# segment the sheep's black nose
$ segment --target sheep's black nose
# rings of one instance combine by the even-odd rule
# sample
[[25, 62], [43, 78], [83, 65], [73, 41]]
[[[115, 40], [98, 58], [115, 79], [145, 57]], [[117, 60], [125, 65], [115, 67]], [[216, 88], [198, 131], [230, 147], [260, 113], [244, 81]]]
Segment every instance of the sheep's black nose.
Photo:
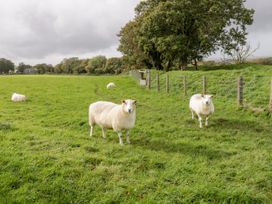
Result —
[[128, 109], [128, 112], [131, 113], [133, 111], [130, 109]]

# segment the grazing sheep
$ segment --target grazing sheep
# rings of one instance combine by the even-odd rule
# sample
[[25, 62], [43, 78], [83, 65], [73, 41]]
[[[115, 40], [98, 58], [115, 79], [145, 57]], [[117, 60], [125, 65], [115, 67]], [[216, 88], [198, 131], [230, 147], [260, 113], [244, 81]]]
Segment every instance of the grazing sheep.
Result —
[[13, 102], [18, 102], [25, 101], [26, 100], [26, 96], [21, 94], [13, 93], [11, 99]]
[[214, 106], [212, 100], [213, 95], [211, 95], [196, 94], [191, 97], [189, 106], [192, 113], [192, 119], [194, 119], [194, 114], [196, 114], [198, 116], [199, 124], [200, 122], [199, 127], [202, 128], [202, 117], [205, 117], [206, 122], [205, 123], [206, 126], [208, 126], [208, 120], [210, 116], [210, 115], [214, 113]]
[[97, 102], [90, 104], [89, 109], [89, 118], [90, 132], [90, 136], [92, 136], [93, 132], [93, 128], [96, 124], [100, 126], [102, 129], [102, 134], [103, 138], [106, 138], [106, 129], [112, 129], [116, 132], [118, 133], [120, 145], [123, 145], [122, 134], [122, 130], [126, 130], [126, 139], [127, 143], [130, 143], [129, 134], [129, 130], [135, 126], [136, 114], [136, 101], [134, 100], [129, 99], [121, 101], [123, 103], [119, 105], [114, 103], [102, 101]]
[[111, 89], [116, 87], [116, 86], [113, 82], [109, 82], [111, 83], [107, 84], [107, 89]]

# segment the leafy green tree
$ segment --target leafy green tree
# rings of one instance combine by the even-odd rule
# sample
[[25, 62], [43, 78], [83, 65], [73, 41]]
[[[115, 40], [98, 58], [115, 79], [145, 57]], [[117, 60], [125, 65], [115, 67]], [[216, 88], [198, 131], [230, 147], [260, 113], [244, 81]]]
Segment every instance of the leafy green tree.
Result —
[[88, 64], [86, 68], [86, 70], [89, 72], [87, 73], [100, 74], [104, 73], [104, 69], [107, 61], [107, 58], [104, 56], [100, 56], [102, 55], [94, 57], [90, 59], [89, 58]]
[[123, 66], [123, 60], [122, 58], [114, 57], [112, 58], [107, 59], [107, 61], [105, 67], [104, 72], [110, 74], [120, 74], [122, 72]]
[[17, 72], [23, 74], [26, 69], [29, 69], [33, 67], [30, 65], [25, 64], [22, 62], [18, 64], [20, 65], [17, 66]]
[[72, 58], [67, 58], [63, 59], [59, 66], [62, 66], [57, 68], [59, 68], [58, 72], [60, 69], [61, 71], [61, 72], [69, 74], [72, 74], [74, 71], [75, 67], [79, 65], [80, 62], [78, 57], [70, 57]]
[[83, 60], [78, 60], [78, 62], [74, 65], [73, 69], [73, 73], [78, 74], [82, 74], [87, 73], [86, 69], [87, 63], [88, 65], [88, 60], [86, 59], [81, 59]]
[[64, 73], [64, 71], [61, 63], [60, 63], [54, 66], [54, 72], [58, 74], [63, 73]]
[[124, 54], [123, 60], [126, 66], [126, 69], [141, 69], [141, 68], [146, 66], [151, 69], [152, 65], [148, 57], [139, 46], [139, 42], [137, 36], [137, 35], [139, 28], [139, 22], [141, 22], [137, 19], [138, 20], [131, 21], [126, 24], [121, 30], [119, 34], [120, 42], [118, 49], [118, 50]]
[[4, 58], [0, 58], [0, 74], [8, 74], [9, 72], [13, 72], [15, 68], [15, 66], [13, 62], [9, 60]]
[[[179, 64], [181, 68], [185, 69], [188, 63], [194, 62], [197, 67], [197, 61], [202, 59], [203, 57], [208, 56], [218, 50], [220, 50], [228, 54], [235, 48], [246, 43], [246, 26], [252, 24], [254, 11], [250, 9], [245, 8], [244, 4], [245, 0], [190, 0], [148, 0], [140, 2], [136, 9], [136, 16], [133, 22], [138, 22], [136, 31], [133, 37], [137, 45], [130, 51], [132, 54], [136, 47], [143, 51], [152, 64], [159, 70], [162, 66], [167, 72], [175, 64]], [[123, 47], [127, 46], [122, 44], [127, 43], [123, 38], [129, 37], [124, 32], [120, 39], [120, 43]], [[130, 55], [128, 52], [124, 54]]]
[[38, 74], [53, 73], [54, 71], [54, 67], [52, 65], [43, 63], [42, 64], [38, 64], [34, 66], [33, 67], [37, 70]]

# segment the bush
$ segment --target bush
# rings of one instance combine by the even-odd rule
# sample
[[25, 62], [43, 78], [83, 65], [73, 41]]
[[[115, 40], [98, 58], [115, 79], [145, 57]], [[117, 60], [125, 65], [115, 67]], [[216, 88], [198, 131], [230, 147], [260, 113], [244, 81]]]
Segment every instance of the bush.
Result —
[[105, 71], [102, 70], [104, 70], [107, 60], [108, 59], [104, 56], [96, 56], [96, 57], [89, 59], [88, 64], [86, 68], [86, 69], [88, 73], [101, 74]]
[[219, 64], [215, 61], [213, 60], [209, 60], [207, 61], [203, 61], [202, 64], [207, 67], [213, 67], [218, 65]]
[[0, 60], [0, 74], [7, 74], [11, 71], [14, 71], [15, 67], [13, 62], [9, 60], [2, 58]]
[[264, 58], [258, 58], [251, 61], [249, 62], [256, 64], [268, 65], [272, 65], [272, 57], [268, 57]]
[[114, 58], [109, 58], [107, 61], [104, 71], [106, 72], [104, 73], [115, 74], [120, 74], [122, 72], [123, 66], [123, 62], [122, 58], [112, 57]]

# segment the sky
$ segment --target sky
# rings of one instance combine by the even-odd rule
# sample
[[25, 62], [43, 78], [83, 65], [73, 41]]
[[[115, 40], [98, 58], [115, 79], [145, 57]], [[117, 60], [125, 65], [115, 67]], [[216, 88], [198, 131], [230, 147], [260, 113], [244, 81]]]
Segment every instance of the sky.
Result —
[[[8, 0], [0, 0], [0, 58], [4, 58], [9, 59], [16, 63], [22, 62], [33, 65], [39, 63], [57, 64], [64, 58], [74, 57], [85, 58], [89, 58], [98, 55], [104, 55], [108, 57], [122, 56], [117, 50], [118, 44], [118, 39], [117, 35], [122, 27], [131, 19], [134, 17], [134, 8], [141, 0]], [[248, 37], [248, 41], [254, 49], [260, 43], [260, 47], [254, 54], [255, 57], [266, 56], [272, 56], [272, 0], [247, 0], [247, 7], [255, 9], [254, 24], [248, 28], [249, 33]], [[212, 57], [220, 57], [217, 54]]]

